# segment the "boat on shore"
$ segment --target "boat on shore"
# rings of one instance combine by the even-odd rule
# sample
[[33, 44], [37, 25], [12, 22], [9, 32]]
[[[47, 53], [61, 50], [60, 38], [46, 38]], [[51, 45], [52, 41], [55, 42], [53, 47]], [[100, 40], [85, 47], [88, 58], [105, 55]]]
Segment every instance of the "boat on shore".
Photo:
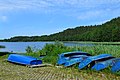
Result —
[[79, 69], [83, 69], [85, 67], [90, 64], [91, 66], [90, 67], [94, 66], [94, 64], [98, 61], [103, 61], [113, 58], [112, 55], [108, 54], [99, 54], [101, 55], [93, 56], [89, 57], [84, 60], [80, 63], [79, 64]]
[[111, 69], [112, 72], [116, 72], [120, 71], [120, 58], [117, 58], [115, 62], [114, 60], [114, 63]]
[[21, 55], [17, 54], [10, 54], [8, 57], [7, 61], [14, 63], [20, 64], [23, 65], [35, 65], [42, 64], [42, 60], [38, 60], [37, 58], [34, 58], [30, 56]]
[[74, 57], [66, 61], [64, 65], [66, 67], [68, 67], [81, 62], [89, 56], [83, 55], [78, 56], [80, 57]]
[[68, 52], [60, 54], [59, 56], [58, 63], [57, 61], [58, 65], [66, 64], [65, 63], [65, 62], [70, 60], [70, 59], [82, 57], [81, 56], [81, 55], [85, 56], [83, 55], [88, 56], [92, 56], [86, 52], [78, 51], [74, 51], [72, 52]]
[[116, 58], [112, 58], [104, 61], [98, 62], [90, 69], [94, 70], [99, 71], [104, 69], [110, 66], [113, 66], [115, 61], [118, 59]]

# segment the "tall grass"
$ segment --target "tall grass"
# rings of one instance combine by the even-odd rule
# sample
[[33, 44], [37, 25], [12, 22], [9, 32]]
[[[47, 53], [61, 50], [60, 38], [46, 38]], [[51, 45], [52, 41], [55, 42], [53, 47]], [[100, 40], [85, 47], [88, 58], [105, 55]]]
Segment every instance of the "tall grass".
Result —
[[115, 57], [120, 57], [120, 46], [118, 45], [103, 45], [89, 46], [78, 46], [70, 47], [64, 46], [64, 44], [60, 42], [57, 42], [53, 44], [46, 44], [42, 50], [39, 50], [35, 51], [29, 47], [25, 50], [27, 50], [27, 54], [25, 55], [34, 56], [32, 57], [37, 57], [37, 58], [41, 55], [46, 55], [43, 59], [44, 63], [45, 62], [51, 63], [55, 65], [57, 61], [58, 57], [58, 55], [65, 52], [76, 51], [82, 51], [87, 52], [92, 55], [95, 56], [93, 55], [97, 55], [105, 53], [110, 54]]
[[118, 45], [98, 45], [94, 46], [83, 46], [75, 47], [79, 50], [80, 50], [90, 53], [88, 54], [97, 55], [104, 53], [110, 54], [114, 56], [115, 57], [120, 57], [120, 46]]
[[[32, 49], [28, 47], [26, 50], [27, 50], [26, 56], [27, 55], [39, 58], [40, 55], [46, 55], [43, 59], [44, 62], [50, 63], [55, 65], [58, 59], [58, 55], [64, 52], [67, 52], [74, 51], [74, 48], [70, 47], [68, 47], [64, 46], [64, 44], [60, 42], [56, 42], [55, 44], [46, 44], [42, 50], [35, 51], [31, 51]], [[28, 50], [29, 49], [31, 50]]]
[[[120, 42], [88, 42], [90, 41], [86, 42], [74, 41], [70, 41], [71, 44], [71, 42], [76, 43], [86, 44], [90, 44], [101, 45], [120, 45]], [[66, 42], [66, 41], [65, 40], [65, 42]]]

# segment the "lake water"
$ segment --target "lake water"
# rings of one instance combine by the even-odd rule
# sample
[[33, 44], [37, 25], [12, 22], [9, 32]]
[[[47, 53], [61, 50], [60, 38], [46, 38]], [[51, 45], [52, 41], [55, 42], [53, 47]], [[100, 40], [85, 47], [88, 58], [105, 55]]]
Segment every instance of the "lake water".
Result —
[[[3, 45], [7, 48], [0, 48], [0, 52], [4, 52], [2, 51], [8, 52], [12, 52], [10, 51], [15, 52], [23, 53], [27, 51], [24, 50], [29, 46], [30, 46], [35, 49], [42, 49], [45, 45], [46, 43], [51, 44], [52, 43], [53, 45], [54, 42], [0, 42], [0, 45]], [[91, 46], [94, 44], [87, 44], [73, 43], [69, 43], [67, 42], [63, 44], [66, 46]]]

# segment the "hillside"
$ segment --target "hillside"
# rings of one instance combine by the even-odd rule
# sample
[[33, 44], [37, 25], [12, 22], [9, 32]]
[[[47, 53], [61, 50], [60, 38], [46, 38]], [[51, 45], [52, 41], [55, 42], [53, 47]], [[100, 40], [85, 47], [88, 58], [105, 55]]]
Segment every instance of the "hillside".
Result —
[[63, 41], [94, 41], [103, 42], [108, 41], [106, 42], [120, 41], [120, 17], [116, 18], [115, 18], [101, 25], [87, 26], [81, 26], [74, 28], [70, 28], [61, 32], [49, 35], [37, 36], [33, 36], [29, 37], [27, 36], [23, 36], [11, 37], [13, 38], [2, 40], [5, 41], [56, 41], [54, 40]]

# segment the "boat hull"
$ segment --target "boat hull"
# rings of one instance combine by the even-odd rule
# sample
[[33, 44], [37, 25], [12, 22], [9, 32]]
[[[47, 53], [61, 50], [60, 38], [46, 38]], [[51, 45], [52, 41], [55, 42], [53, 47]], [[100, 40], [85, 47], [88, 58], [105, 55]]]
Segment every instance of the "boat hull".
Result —
[[118, 58], [114, 63], [111, 69], [112, 72], [115, 72], [120, 71], [120, 58]]
[[101, 70], [113, 65], [115, 60], [117, 59], [115, 58], [114, 58], [104, 61], [96, 63], [92, 68], [92, 70], [100, 71]]
[[112, 56], [109, 54], [100, 54], [102, 55], [92, 56], [87, 58], [80, 63], [79, 64], [79, 69], [81, 69], [85, 67], [94, 61], [101, 61], [102, 60], [103, 61], [107, 59], [107, 58], [111, 58]]
[[17, 54], [10, 54], [7, 60], [10, 62], [16, 63], [24, 65], [35, 65], [42, 64], [42, 61], [41, 60], [37, 60], [37, 59], [30, 56], [26, 56]]
[[91, 55], [85, 52], [79, 51], [75, 51], [71, 52], [68, 52], [60, 54], [59, 57], [57, 64], [60, 65], [65, 64], [66, 61], [68, 61], [73, 58], [78, 58], [82, 56], [80, 55], [90, 56], [91, 56]]
[[82, 55], [81, 56], [74, 58], [76, 57], [69, 59], [71, 60], [66, 61], [64, 65], [66, 67], [71, 66], [75, 64], [79, 63], [88, 57], [89, 56]]

